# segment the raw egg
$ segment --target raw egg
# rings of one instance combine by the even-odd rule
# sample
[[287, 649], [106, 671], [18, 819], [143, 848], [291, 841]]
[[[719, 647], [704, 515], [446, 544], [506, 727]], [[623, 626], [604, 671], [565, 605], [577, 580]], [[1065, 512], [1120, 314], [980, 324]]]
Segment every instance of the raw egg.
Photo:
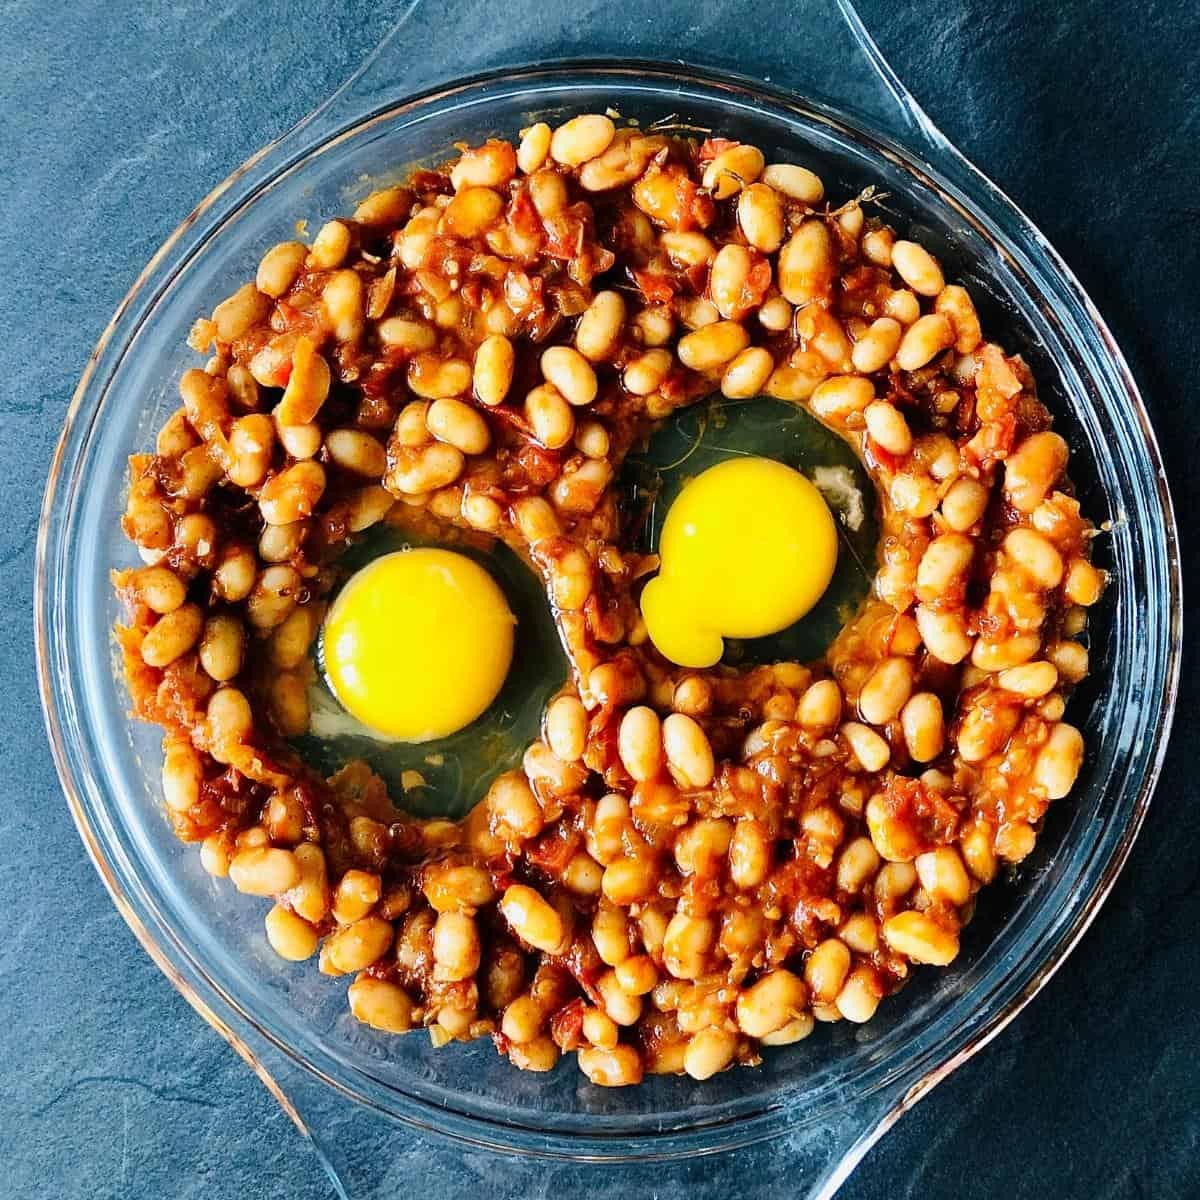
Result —
[[724, 652], [724, 638], [757, 638], [786, 629], [816, 605], [832, 579], [837, 562], [837, 533], [832, 516], [819, 490], [799, 472], [779, 462], [759, 457], [742, 457], [722, 461], [686, 483], [667, 513], [659, 540], [660, 572], [642, 591], [641, 608], [651, 640], [665, 657], [685, 667], [702, 668], [717, 664]]
[[446, 736], [467, 726], [489, 707], [502, 687], [512, 662], [515, 620], [501, 588], [485, 568], [464, 555], [439, 548], [424, 547], [389, 553], [374, 560], [351, 577], [337, 596], [326, 619], [322, 641], [323, 666], [331, 690], [342, 705], [366, 727], [386, 737], [415, 743]]

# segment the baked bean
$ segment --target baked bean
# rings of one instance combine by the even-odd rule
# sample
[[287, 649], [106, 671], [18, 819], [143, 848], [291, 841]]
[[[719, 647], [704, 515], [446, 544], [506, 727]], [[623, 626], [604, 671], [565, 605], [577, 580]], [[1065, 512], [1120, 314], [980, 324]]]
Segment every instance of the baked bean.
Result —
[[839, 856], [836, 877], [838, 890], [852, 894], [858, 893], [877, 872], [880, 865], [880, 857], [869, 837], [858, 837], [846, 845]]
[[340, 266], [348, 254], [352, 239], [350, 229], [342, 221], [332, 220], [322, 225], [315, 238], [307, 257], [306, 264], [309, 268], [317, 270], [333, 270]]
[[815, 999], [827, 1003], [832, 1003], [840, 992], [850, 967], [851, 955], [846, 945], [834, 937], [822, 942], [814, 949], [805, 962], [804, 978]]
[[769, 351], [761, 347], [749, 347], [738, 354], [725, 369], [721, 382], [722, 393], [732, 399], [747, 399], [760, 395], [774, 368], [774, 361]]
[[315, 423], [288, 425], [280, 423], [276, 414], [275, 429], [276, 435], [284, 450], [294, 459], [300, 461], [314, 458], [322, 444], [322, 431], [319, 425]]
[[595, 510], [613, 476], [613, 467], [606, 461], [586, 460], [572, 470], [568, 469], [555, 481], [550, 490], [550, 496], [555, 506], [562, 512], [589, 513]]
[[916, 608], [915, 617], [922, 640], [931, 654], [940, 661], [952, 665], [960, 662], [972, 652], [973, 641], [967, 632], [965, 621], [960, 614], [950, 611], [940, 611], [923, 604]]
[[1048, 661], [1053, 664], [1061, 678], [1068, 683], [1078, 683], [1088, 674], [1089, 658], [1087, 649], [1079, 643], [1071, 640], [1060, 640], [1046, 647], [1045, 656]]
[[561, 952], [565, 931], [562, 919], [553, 907], [533, 888], [520, 884], [513, 884], [507, 888], [499, 904], [500, 911], [516, 935], [529, 945], [546, 953], [553, 954]]
[[524, 406], [525, 416], [536, 439], [548, 449], [558, 449], [570, 443], [575, 431], [575, 419], [570, 405], [552, 384], [543, 384], [533, 389], [526, 397]]
[[327, 362], [319, 355], [313, 342], [304, 336], [296, 341], [292, 354], [292, 369], [282, 398], [274, 415], [281, 426], [299, 426], [312, 422], [327, 398], [331, 381], [331, 373]]
[[501, 1023], [501, 1032], [511, 1043], [522, 1044], [532, 1042], [541, 1032], [545, 1024], [545, 1015], [541, 1007], [532, 995], [526, 994], [517, 997], [506, 1006]]
[[706, 917], [700, 917], [677, 911], [668, 923], [663, 943], [663, 958], [666, 969], [677, 979], [696, 979], [703, 973], [706, 960], [715, 938], [715, 929], [713, 921]]
[[802, 725], [815, 729], [828, 729], [837, 723], [841, 715], [842, 699], [841, 693], [836, 682], [832, 680], [820, 680], [810, 686], [801, 697], [797, 709], [797, 718]]
[[971, 891], [970, 880], [958, 851], [953, 848], [943, 846], [918, 856], [914, 863], [921, 886], [933, 898], [957, 906], [965, 904], [970, 897]]
[[411, 202], [410, 195], [407, 189], [401, 186], [392, 186], [371, 192], [356, 208], [353, 215], [355, 221], [361, 224], [372, 225], [393, 225], [402, 220]]
[[819, 203], [824, 197], [824, 187], [822, 181], [814, 172], [795, 164], [769, 164], [762, 173], [764, 181], [777, 191], [806, 205], [813, 206]]
[[518, 843], [534, 837], [541, 832], [544, 822], [541, 810], [525, 776], [519, 770], [501, 774], [493, 781], [487, 794], [486, 803], [492, 830], [504, 841]]
[[795, 305], [802, 305], [814, 300], [823, 300], [829, 295], [835, 273], [835, 257], [832, 237], [825, 223], [818, 219], [804, 221], [779, 252], [777, 267], [778, 285], [784, 299]]
[[[777, 399], [795, 402], [809, 400], [815, 389], [828, 373], [824, 365], [816, 366], [812, 361], [820, 357], [806, 352], [800, 365], [787, 364], [776, 367], [767, 383], [766, 394]], [[798, 357], [794, 354], [793, 359]]]
[[550, 126], [542, 121], [529, 127], [522, 132], [521, 140], [516, 152], [516, 160], [520, 170], [526, 174], [532, 174], [542, 166], [550, 152], [552, 133]]
[[902, 458], [908, 455], [912, 448], [913, 441], [911, 432], [904, 416], [895, 406], [885, 401], [874, 401], [868, 405], [864, 411], [864, 417], [868, 433], [873, 441], [891, 455]]
[[749, 336], [743, 326], [734, 321], [722, 320], [686, 335], [680, 340], [677, 350], [681, 363], [690, 369], [705, 373], [715, 371], [731, 361], [746, 348], [749, 342]]
[[297, 962], [306, 960], [314, 954], [319, 942], [317, 931], [300, 917], [277, 903], [267, 914], [265, 924], [268, 940], [276, 954], [289, 961]]
[[989, 492], [979, 481], [963, 475], [950, 487], [941, 501], [942, 516], [949, 528], [957, 532], [966, 532], [973, 528], [984, 516], [989, 502]]
[[308, 254], [307, 248], [299, 242], [285, 242], [276, 245], [266, 252], [259, 264], [255, 281], [258, 291], [269, 297], [280, 297], [290, 288], [303, 266]]
[[545, 716], [546, 739], [556, 756], [564, 761], [577, 761], [583, 757], [586, 744], [588, 725], [587, 711], [577, 696], [563, 695], [555, 699], [548, 708]]
[[648, 347], [657, 347], [666, 344], [673, 335], [675, 324], [673, 315], [664, 307], [654, 306], [642, 309], [632, 317], [631, 325], [633, 332], [640, 340], [642, 345]]
[[308, 527], [307, 521], [302, 520], [285, 525], [265, 525], [259, 539], [258, 548], [259, 557], [266, 563], [286, 563], [298, 554]]
[[946, 533], [932, 540], [922, 556], [917, 572], [916, 589], [918, 598], [925, 604], [933, 603], [953, 594], [962, 587], [974, 555], [974, 546], [970, 539], [958, 533]]
[[673, 361], [670, 351], [659, 349], [651, 349], [634, 359], [626, 366], [623, 376], [624, 387], [633, 395], [646, 396], [656, 391], [670, 371]]
[[717, 154], [706, 166], [702, 179], [703, 186], [718, 200], [729, 198], [759, 178], [763, 171], [765, 163], [762, 153], [755, 147], [744, 144], [736, 144]]
[[241, 669], [244, 651], [244, 630], [241, 623], [234, 615], [217, 613], [211, 616], [205, 622], [198, 652], [201, 665], [210, 676], [219, 682], [226, 682], [234, 677]]
[[906, 285], [919, 295], [930, 297], [938, 296], [945, 286], [943, 273], [936, 259], [920, 245], [911, 241], [899, 240], [892, 245], [891, 265], [901, 277]]
[[254, 846], [238, 851], [230, 861], [229, 876], [236, 889], [243, 894], [265, 897], [279, 896], [300, 881], [300, 873], [295, 857], [290, 850], [261, 846]]
[[327, 938], [322, 948], [322, 969], [333, 974], [354, 973], [365, 969], [382, 958], [392, 944], [394, 933], [391, 923], [378, 916], [368, 916], [336, 931]]
[[620, 724], [618, 745], [621, 762], [632, 777], [639, 781], [648, 781], [657, 777], [662, 767], [663, 757], [662, 726], [657, 714], [649, 707], [639, 706], [627, 711]]
[[742, 190], [737, 208], [739, 222], [749, 244], [764, 253], [775, 253], [782, 243], [785, 230], [783, 210], [776, 189], [767, 183], [754, 183]]
[[615, 968], [630, 956], [629, 928], [625, 914], [619, 906], [606, 898], [597, 905], [591, 929], [591, 936], [601, 961]]
[[556, 216], [565, 208], [567, 201], [567, 193], [565, 181], [561, 175], [551, 169], [539, 171], [530, 178], [529, 185], [530, 196], [539, 215], [544, 219]]
[[364, 476], [378, 478], [385, 472], [387, 464], [386, 452], [382, 444], [370, 434], [354, 429], [336, 429], [326, 435], [325, 444], [331, 459], [340, 467]]
[[883, 925], [884, 938], [892, 949], [917, 963], [947, 966], [957, 956], [959, 944], [957, 935], [937, 923], [927, 915], [916, 911], [905, 911], [886, 920]]
[[440, 441], [456, 448], [464, 454], [481, 454], [486, 450], [492, 439], [487, 423], [479, 412], [463, 401], [451, 398], [443, 398], [434, 401], [429, 407], [426, 418], [429, 431]]
[[596, 989], [600, 996], [605, 1013], [616, 1025], [628, 1027], [636, 1024], [642, 1013], [643, 1003], [640, 997], [629, 994], [622, 989], [613, 969], [602, 973], [596, 980]]
[[379, 322], [376, 327], [376, 333], [382, 345], [389, 350], [397, 350], [412, 354], [432, 350], [436, 343], [436, 332], [432, 327], [423, 322], [401, 317], [391, 317]]
[[836, 1006], [842, 1017], [854, 1023], [864, 1023], [870, 1020], [877, 1009], [881, 999], [881, 987], [875, 971], [872, 967], [863, 965], [851, 972], [836, 998]]
[[552, 135], [549, 150], [551, 157], [557, 162], [569, 167], [578, 166], [602, 154], [612, 142], [616, 131], [612, 119], [600, 114], [587, 114], [572, 119], [555, 129]]
[[895, 357], [897, 364], [902, 370], [915, 371], [926, 365], [935, 357], [954, 343], [953, 329], [946, 317], [937, 313], [921, 316], [906, 329]]
[[472, 383], [473, 375], [472, 367], [462, 359], [444, 359], [433, 353], [424, 352], [416, 354], [408, 363], [407, 382], [410, 389], [419, 397], [431, 400], [455, 398], [466, 392]]
[[918, 320], [921, 314], [919, 301], [914, 293], [906, 289], [898, 289], [890, 293], [885, 297], [882, 308], [883, 315], [896, 321], [903, 326], [911, 326]]
[[454, 982], [469, 978], [478, 970], [481, 956], [481, 943], [474, 919], [465, 913], [452, 911], [440, 913], [433, 929], [434, 978], [444, 982]]
[[887, 226], [874, 230], [869, 231], [861, 238], [861, 248], [863, 256], [867, 261], [875, 265], [886, 269], [892, 267], [892, 254], [896, 239], [894, 234]]
[[384, 1032], [403, 1033], [413, 1027], [413, 1003], [407, 992], [397, 984], [366, 975], [359, 975], [350, 986], [347, 993], [351, 1012], [358, 1021]]
[[198, 802], [201, 783], [203, 782], [203, 767], [199, 756], [188, 741], [181, 738], [171, 737], [164, 740], [164, 760], [162, 770], [162, 784], [166, 806], [176, 812], [185, 813]]
[[577, 1054], [577, 1062], [581, 1071], [594, 1085], [610, 1087], [634, 1085], [642, 1081], [644, 1068], [637, 1050], [629, 1044], [620, 1044], [610, 1049], [592, 1046], [581, 1048]]
[[754, 262], [754, 257], [747, 248], [734, 242], [722, 247], [711, 263], [709, 277], [709, 293], [721, 316], [727, 319], [737, 320], [746, 315], [754, 305], [746, 293], [746, 287]]
[[390, 511], [395, 501], [393, 496], [381, 486], [368, 486], [352, 493], [347, 499], [347, 528], [353, 533], [361, 532], [380, 522]]
[[971, 652], [971, 661], [974, 666], [985, 672], [997, 672], [1026, 663], [1039, 651], [1040, 639], [1038, 635], [1032, 633], [1012, 636], [995, 641], [982, 637], [976, 640]]
[[771, 1046], [791, 1045], [810, 1036], [815, 1026], [813, 1016], [809, 1013], [804, 1013], [790, 1021], [780, 1029], [761, 1038], [762, 1045]]
[[883, 369], [893, 358], [900, 344], [903, 331], [901, 325], [890, 317], [880, 317], [871, 324], [854, 345], [851, 354], [851, 360], [855, 370], [865, 374], [870, 374]]
[[167, 567], [156, 565], [141, 568], [131, 574], [129, 581], [139, 601], [156, 613], [167, 614], [180, 608], [186, 599], [187, 589], [182, 579]]
[[780, 1029], [805, 1009], [807, 1001], [807, 989], [803, 980], [788, 970], [777, 969], [767, 973], [739, 996], [736, 1007], [737, 1022], [742, 1031], [751, 1037], [762, 1038]]
[[1068, 446], [1060, 435], [1047, 431], [1031, 435], [1023, 440], [1005, 461], [1004, 487], [1007, 497], [1014, 508], [1024, 513], [1032, 513], [1046, 496], [1065, 468], [1068, 457]]
[[757, 314], [759, 322], [767, 329], [773, 332], [781, 332], [788, 329], [792, 324], [794, 315], [792, 307], [782, 296], [776, 295], [767, 298], [760, 307]]
[[1058, 684], [1058, 671], [1052, 663], [1045, 661], [1027, 663], [1001, 671], [997, 676], [997, 683], [1005, 690], [1028, 699], [1038, 699], [1052, 691]]
[[490, 139], [481, 146], [464, 150], [449, 172], [451, 184], [457, 191], [470, 187], [503, 188], [509, 183], [515, 174], [517, 166], [516, 154], [511, 144], [505, 141]]
[[1045, 589], [1056, 587], [1062, 580], [1064, 565], [1061, 555], [1049, 540], [1032, 530], [1017, 527], [1005, 537], [1004, 547], [1007, 554], [1025, 573], [1034, 586]]
[[260, 574], [246, 602], [246, 615], [251, 625], [260, 630], [273, 629], [289, 615], [298, 602], [298, 593], [302, 587], [302, 581], [298, 572], [292, 566], [280, 564], [268, 567]]
[[[684, 788], [706, 788], [712, 781], [715, 770], [712, 748], [706, 735], [698, 723], [689, 716], [677, 712], [671, 714], [662, 722], [661, 733], [668, 766], [678, 785]], [[624, 736], [624, 721], [621, 730]]]
[[602, 881], [602, 890], [605, 897], [615, 904], [625, 907], [644, 899], [652, 893], [656, 882], [654, 869], [650, 863], [642, 858], [615, 858], [606, 865]]
[[321, 304], [326, 323], [340, 343], [356, 341], [362, 335], [365, 306], [362, 276], [351, 270], [343, 269], [334, 272], [326, 283], [321, 294]]
[[864, 720], [873, 725], [884, 725], [896, 718], [909, 699], [913, 686], [913, 668], [905, 658], [890, 657], [879, 663], [868, 678], [860, 693], [858, 703], [859, 711]]
[[811, 394], [811, 406], [814, 413], [826, 419], [846, 420], [851, 415], [862, 412], [873, 402], [875, 395], [874, 385], [868, 380], [858, 376], [844, 375], [835, 375], [819, 383]]
[[935, 311], [946, 317], [950, 322], [955, 334], [955, 349], [960, 354], [971, 354], [979, 345], [982, 339], [979, 319], [973, 302], [968, 292], [959, 285], [949, 285], [942, 289], [935, 302]]
[[914, 695], [905, 704], [900, 714], [902, 729], [907, 749], [913, 760], [920, 763], [930, 762], [940, 754], [944, 745], [944, 718], [940, 699], [933, 692], [922, 692]]
[[265, 521], [271, 525], [287, 525], [307, 517], [313, 512], [325, 489], [325, 473], [320, 464], [312, 461], [302, 461], [273, 475], [263, 487], [259, 495], [259, 507]]
[[457, 193], [442, 213], [438, 229], [442, 233], [461, 238], [473, 238], [478, 236], [499, 218], [503, 209], [503, 200], [498, 192], [486, 187], [466, 187]]
[[186, 603], [161, 617], [145, 635], [141, 645], [141, 655], [144, 662], [151, 667], [164, 668], [191, 650], [199, 638], [204, 624], [203, 612], [196, 604]]
[[1034, 778], [1050, 800], [1062, 799], [1070, 792], [1081, 768], [1084, 750], [1083, 738], [1078, 729], [1066, 723], [1059, 723], [1053, 729], [1049, 738], [1038, 754], [1035, 765]]
[[247, 283], [213, 309], [212, 319], [216, 326], [216, 335], [219, 341], [228, 343], [236, 340], [265, 318], [270, 308], [270, 298], [259, 291], [253, 283]]
[[878, 733], [866, 726], [852, 721], [842, 726], [841, 731], [855, 759], [864, 770], [873, 773], [883, 769], [890, 757], [890, 746]]
[[386, 481], [396, 490], [407, 495], [419, 496], [454, 483], [462, 473], [466, 461], [461, 450], [447, 443], [435, 442], [424, 446], [404, 449], [397, 455]]
[[579, 351], [570, 346], [554, 346], [543, 352], [541, 359], [541, 368], [543, 375], [572, 406], [581, 407], [590, 404], [596, 397], [597, 381], [594, 369]]
[[1105, 583], [1105, 574], [1083, 558], [1077, 558], [1072, 560], [1067, 569], [1063, 587], [1066, 599], [1072, 604], [1087, 607], [1096, 603], [1102, 594]]
[[598, 422], [592, 421], [580, 424], [576, 429], [574, 440], [576, 446], [586, 457], [599, 460], [607, 457], [611, 446], [610, 437], [606, 428]]
[[626, 305], [620, 294], [614, 291], [602, 291], [597, 294], [580, 318], [575, 334], [575, 346], [585, 358], [595, 362], [601, 361], [611, 356], [617, 345], [625, 319]]
[[724, 1029], [709, 1027], [693, 1035], [688, 1042], [684, 1055], [684, 1069], [691, 1078], [702, 1081], [727, 1068], [733, 1060], [737, 1047], [737, 1037]]

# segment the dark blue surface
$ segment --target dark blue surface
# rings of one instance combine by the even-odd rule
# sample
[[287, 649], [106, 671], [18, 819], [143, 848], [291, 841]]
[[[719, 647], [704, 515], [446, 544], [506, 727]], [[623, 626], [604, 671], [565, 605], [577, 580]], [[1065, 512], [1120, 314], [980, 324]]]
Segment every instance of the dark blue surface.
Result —
[[[0, 899], [6, 927], [0, 946], [0, 1160], [6, 1197], [328, 1198], [331, 1194], [309, 1150], [238, 1058], [195, 1016], [145, 956], [112, 907], [73, 830], [46, 749], [35, 692], [30, 601], [37, 505], [59, 425], [92, 345], [143, 262], [210, 186], [315, 104], [379, 38], [391, 19], [382, 6], [292, 5], [276, 0], [177, 5], [7, 0], [0, 53], [0, 469], [5, 517], [0, 532], [0, 779]], [[1200, 276], [1200, 121], [1193, 66], [1200, 49], [1194, 3], [1031, 1], [906, 6], [863, 0], [859, 8], [882, 48], [936, 121], [1035, 219], [1088, 287], [1137, 370], [1159, 433], [1185, 531], [1200, 502], [1197, 474], [1200, 380], [1195, 293]], [[888, 1134], [841, 1193], [846, 1200], [954, 1197], [1193, 1197], [1200, 1193], [1198, 1131], [1200, 844], [1194, 752], [1198, 691], [1188, 655], [1174, 746], [1148, 823], [1113, 896], [1076, 953], [1017, 1021]], [[444, 1172], [456, 1153], [410, 1146], [411, 1193], [439, 1200], [464, 1192]], [[701, 1170], [731, 1195], [764, 1193], [766, 1179], [736, 1174], [716, 1160]], [[471, 1195], [505, 1191], [503, 1163], [473, 1160]], [[582, 1192], [600, 1182], [584, 1171], [554, 1186]], [[768, 1190], [788, 1194], [786, 1164], [775, 1164]], [[750, 10], [730, 7], [731, 40]]]

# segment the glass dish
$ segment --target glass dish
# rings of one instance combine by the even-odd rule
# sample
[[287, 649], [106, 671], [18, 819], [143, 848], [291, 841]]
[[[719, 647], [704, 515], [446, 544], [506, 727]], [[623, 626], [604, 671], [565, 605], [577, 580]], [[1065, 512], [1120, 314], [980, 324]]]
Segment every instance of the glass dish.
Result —
[[[1171, 721], [1179, 664], [1181, 601], [1175, 523], [1157, 449], [1138, 390], [1106, 327], [1063, 262], [1022, 214], [942, 138], [890, 74], [848, 7], [831, 2], [802, 4], [806, 36], [781, 46], [750, 31], [741, 66], [790, 83], [794, 92], [723, 71], [627, 60], [575, 62], [505, 69], [448, 82], [417, 61], [470, 66], [460, 45], [416, 4], [361, 72], [298, 128], [248, 162], [200, 205], [147, 266], [98, 344], [73, 401], [47, 487], [40, 531], [36, 607], [42, 701], [58, 767], [80, 833], [117, 906], [154, 959], [195, 1007], [247, 1059], [321, 1153], [340, 1195], [394, 1195], [403, 1184], [364, 1146], [384, 1146], [409, 1124], [480, 1146], [546, 1158], [632, 1162], [704, 1154], [786, 1137], [795, 1189], [828, 1197], [886, 1126], [1007, 1024], [1064, 960], [1112, 886], [1146, 812]], [[865, 1026], [822, 1026], [809, 1041], [769, 1054], [761, 1069], [727, 1072], [706, 1082], [652, 1076], [640, 1087], [609, 1092], [590, 1086], [568, 1061], [549, 1077], [516, 1072], [485, 1043], [433, 1051], [427, 1038], [381, 1036], [350, 1019], [342, 986], [275, 957], [262, 938], [262, 906], [203, 873], [195, 850], [177, 843], [160, 812], [157, 731], [127, 721], [128, 702], [109, 629], [118, 614], [107, 573], [133, 557], [118, 528], [126, 455], [147, 446], [175, 400], [175, 380], [193, 358], [184, 343], [191, 321], [250, 275], [260, 253], [306, 217], [311, 228], [416, 163], [448, 158], [452, 144], [608, 106], [647, 122], [670, 114], [761, 146], [770, 159], [794, 157], [819, 171], [834, 197], [880, 186], [895, 224], [916, 234], [975, 295], [985, 327], [1030, 361], [1045, 400], [1073, 449], [1072, 474], [1088, 515], [1111, 524], [1096, 553], [1115, 580], [1093, 617], [1093, 674], [1071, 701], [1074, 721], [1083, 724], [1089, 755], [1075, 793], [1053, 806], [1037, 849], [1012, 882], [986, 889], [951, 970], [922, 971]], [[587, 17], [571, 32], [528, 32], [509, 58], [537, 62], [572, 51], [611, 52], [612, 34]], [[721, 67], [717, 33], [665, 27], [654, 13], [659, 42]], [[764, 28], [795, 28], [797, 5], [765, 3]]]

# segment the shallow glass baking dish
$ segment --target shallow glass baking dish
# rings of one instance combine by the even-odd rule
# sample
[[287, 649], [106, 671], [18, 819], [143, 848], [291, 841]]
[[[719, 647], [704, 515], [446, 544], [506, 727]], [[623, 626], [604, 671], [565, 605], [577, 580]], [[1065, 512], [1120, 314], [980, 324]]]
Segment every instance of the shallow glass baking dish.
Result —
[[[625, 49], [598, 13], [584, 12], [570, 29], [529, 30], [508, 47], [507, 60], [538, 64], [461, 76], [476, 61], [460, 32], [492, 11], [480, 3], [447, 28], [417, 2], [356, 77], [296, 129], [252, 159], [197, 207], [145, 269], [100, 340], [75, 395], [47, 487], [41, 525], [36, 594], [38, 657], [46, 721], [64, 788], [85, 844], [121, 912], [164, 972], [255, 1068], [321, 1154], [340, 1195], [395, 1195], [408, 1184], [390, 1151], [413, 1125], [475, 1145], [545, 1159], [630, 1162], [673, 1159], [786, 1140], [791, 1190], [830, 1196], [872, 1141], [903, 1111], [1000, 1030], [1056, 970], [1091, 920], [1124, 862], [1148, 806], [1172, 716], [1179, 663], [1181, 600], [1175, 525], [1158, 451], [1134, 381], [1107, 329], [1068, 269], [1029, 221], [939, 134], [883, 64], [847, 3], [757, 4], [754, 28], [740, 31], [736, 63], [723, 53], [724, 31], [633, 4], [653, 27], [653, 42], [706, 68], [622, 59], [548, 61], [568, 53], [613, 54]], [[806, 1042], [769, 1054], [761, 1069], [727, 1072], [703, 1083], [663, 1076], [615, 1093], [592, 1087], [567, 1060], [550, 1077], [516, 1072], [485, 1043], [434, 1051], [425, 1036], [380, 1036], [349, 1018], [343, 988], [306, 965], [283, 964], [264, 944], [261, 906], [204, 874], [195, 851], [176, 842], [160, 812], [156, 731], [131, 724], [110, 628], [118, 614], [107, 573], [132, 557], [119, 529], [126, 455], [147, 446], [175, 400], [178, 375], [193, 362], [184, 340], [192, 320], [248, 277], [265, 247], [349, 207], [372, 187], [453, 154], [452, 144], [609, 107], [645, 123], [666, 117], [762, 146], [769, 160], [797, 160], [821, 173], [831, 197], [849, 197], [876, 185], [892, 222], [929, 245], [976, 297], [985, 327], [1031, 363], [1043, 396], [1072, 447], [1072, 473], [1088, 515], [1108, 523], [1095, 551], [1114, 578], [1091, 627], [1093, 674], [1072, 700], [1072, 719], [1084, 726], [1089, 755], [1075, 793], [1054, 806], [1036, 851], [1013, 879], [985, 890], [952, 970], [923, 971], [866, 1026], [823, 1026]]]

